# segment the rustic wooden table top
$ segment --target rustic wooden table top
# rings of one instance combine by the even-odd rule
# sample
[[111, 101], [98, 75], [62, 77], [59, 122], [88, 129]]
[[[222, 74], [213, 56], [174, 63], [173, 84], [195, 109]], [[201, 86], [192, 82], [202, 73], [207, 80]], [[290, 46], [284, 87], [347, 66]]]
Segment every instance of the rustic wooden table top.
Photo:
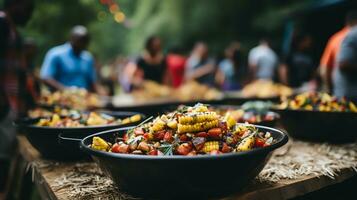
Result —
[[[225, 199], [287, 199], [297, 197], [323, 188], [335, 184], [339, 183], [356, 175], [356, 171], [346, 168], [345, 169], [341, 169], [333, 179], [329, 177], [312, 175], [304, 176], [291, 180], [287, 179], [281, 180], [275, 183], [266, 183], [254, 182], [242, 191]], [[33, 180], [43, 199], [69, 199], [67, 189], [54, 190], [54, 186], [58, 177], [69, 172], [76, 163], [65, 163], [57, 162], [50, 169], [46, 168], [42, 168], [35, 165], [32, 166], [33, 174]], [[18, 135], [19, 147], [19, 151], [23, 158], [30, 164], [35, 161], [44, 161], [37, 150], [33, 148], [24, 135]], [[93, 164], [93, 166], [97, 166]]]

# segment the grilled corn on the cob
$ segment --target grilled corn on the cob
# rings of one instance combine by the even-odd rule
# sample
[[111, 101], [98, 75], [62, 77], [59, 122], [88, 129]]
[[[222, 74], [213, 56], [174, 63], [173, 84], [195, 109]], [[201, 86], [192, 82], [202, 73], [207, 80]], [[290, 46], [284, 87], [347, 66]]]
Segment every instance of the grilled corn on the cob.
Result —
[[252, 149], [255, 143], [255, 138], [256, 138], [255, 134], [251, 134], [251, 135], [243, 139], [240, 143], [237, 148], [237, 151], [246, 151]]
[[213, 150], [219, 150], [219, 142], [217, 141], [209, 141], [205, 143], [203, 148], [202, 150], [207, 153], [211, 152]]
[[186, 125], [184, 124], [178, 124], [178, 133], [187, 133], [196, 132], [205, 131], [211, 128], [217, 127], [218, 125], [218, 121], [216, 118], [216, 120], [204, 122], [193, 124]]
[[181, 116], [178, 119], [180, 124], [193, 124], [200, 123], [204, 122], [211, 121], [218, 119], [216, 113], [212, 112], [200, 112], [196, 113], [192, 113]]

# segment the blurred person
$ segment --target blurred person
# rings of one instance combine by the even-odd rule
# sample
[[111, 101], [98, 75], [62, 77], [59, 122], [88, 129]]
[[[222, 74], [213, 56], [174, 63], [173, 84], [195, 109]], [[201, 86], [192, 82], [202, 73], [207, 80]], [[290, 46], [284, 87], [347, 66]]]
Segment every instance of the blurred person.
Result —
[[206, 84], [212, 86], [214, 85], [215, 79], [214, 74], [215, 76], [215, 63], [214, 59], [210, 58], [208, 54], [208, 48], [206, 44], [202, 42], [197, 42], [199, 43], [196, 43], [193, 49], [191, 54], [187, 60], [185, 70], [186, 68], [185, 75], [185, 80], [188, 81], [194, 80], [200, 82], [198, 83]]
[[135, 73], [143, 74], [143, 79], [147, 80], [151, 80], [156, 82], [159, 83], [163, 83], [168, 81], [164, 80], [164, 75], [167, 73], [166, 70], [165, 55], [162, 53], [161, 40], [158, 36], [151, 36], [146, 40], [145, 45], [145, 49], [141, 56], [138, 59], [136, 63], [137, 67], [137, 70], [139, 70], [142, 72], [137, 72]]
[[171, 85], [175, 88], [179, 87], [183, 82], [184, 81], [184, 77], [186, 61], [186, 56], [184, 56], [180, 47], [174, 47], [173, 50], [172, 48], [166, 58], [166, 64], [167, 66], [170, 79]]
[[339, 52], [337, 58], [337, 64], [333, 71], [333, 94], [338, 97], [342, 97], [344, 96], [353, 99], [357, 99], [357, 27], [353, 27], [343, 40], [341, 44]]
[[90, 38], [86, 27], [79, 25], [72, 28], [70, 36], [70, 41], [58, 46], [54, 47], [48, 51], [43, 62], [40, 75], [42, 80], [53, 89], [58, 90], [62, 90], [67, 87], [76, 86], [74, 87], [84, 88], [88, 90], [97, 92], [99, 91], [98, 87], [96, 83], [97, 77], [94, 60], [92, 56], [89, 52], [85, 50], [90, 42]]
[[35, 68], [35, 59], [37, 55], [37, 45], [34, 39], [32, 38], [25, 38], [23, 46], [23, 50], [25, 59], [27, 62], [27, 83], [28, 91], [30, 92], [26, 99], [26, 101], [33, 103], [31, 104], [35, 104], [34, 100], [38, 98], [40, 93], [40, 78], [36, 75]]
[[28, 67], [24, 54], [23, 41], [16, 27], [26, 25], [32, 14], [34, 6], [33, 0], [3, 0], [3, 7], [4, 10], [0, 11], [0, 191], [4, 188], [11, 155], [16, 146], [15, 131], [12, 123], [17, 117], [25, 115], [27, 110], [30, 105], [26, 101], [26, 97], [29, 93], [27, 83], [26, 71]]
[[253, 79], [262, 79], [273, 80], [275, 72], [277, 68], [278, 64], [278, 58], [276, 54], [272, 49], [268, 40], [264, 38], [262, 40], [261, 38], [259, 45], [250, 50], [248, 57], [248, 61], [249, 71]]
[[141, 70], [139, 70], [137, 65], [135, 59], [133, 60], [129, 60], [123, 67], [119, 72], [119, 81], [122, 88], [125, 92], [130, 92], [135, 89], [141, 87], [139, 86], [143, 83], [144, 77], [144, 72]]
[[303, 86], [303, 84], [307, 83], [313, 79], [316, 68], [311, 53], [313, 41], [312, 38], [309, 34], [298, 34], [293, 37], [290, 53], [285, 57], [282, 65], [283, 71], [281, 79], [283, 80], [283, 83], [295, 88]]
[[220, 63], [219, 61], [218, 68], [216, 74], [216, 81], [220, 87], [224, 90], [236, 90], [240, 89], [240, 82], [239, 77], [241, 70], [242, 61], [242, 57], [240, 48], [240, 44], [237, 42], [235, 42], [231, 44], [225, 49], [225, 57]]
[[323, 87], [325, 91], [331, 92], [333, 91], [332, 82], [332, 74], [333, 70], [336, 65], [336, 61], [338, 53], [339, 53], [341, 44], [343, 40], [349, 32], [351, 28], [357, 24], [357, 11], [355, 10], [347, 13], [345, 21], [345, 26], [339, 31], [330, 37], [324, 51], [320, 61], [319, 72], [323, 82]]

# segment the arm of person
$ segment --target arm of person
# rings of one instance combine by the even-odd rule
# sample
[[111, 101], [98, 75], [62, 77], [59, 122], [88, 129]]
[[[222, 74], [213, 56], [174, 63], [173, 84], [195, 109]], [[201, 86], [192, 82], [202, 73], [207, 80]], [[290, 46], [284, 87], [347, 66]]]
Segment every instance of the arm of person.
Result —
[[222, 69], [223, 67], [222, 63], [223, 62], [219, 63], [217, 70], [215, 74], [215, 80], [216, 84], [220, 86], [221, 87], [223, 87], [224, 83], [226, 79], [226, 76]]
[[357, 31], [354, 31], [347, 35], [345, 39], [343, 41], [341, 45], [340, 50], [338, 57], [338, 66], [343, 73], [349, 74], [349, 76], [357, 75]]
[[288, 85], [288, 68], [287, 64], [283, 63], [281, 65], [280, 63], [278, 70], [279, 78], [281, 82], [282, 83], [286, 85]]
[[57, 68], [57, 58], [53, 53], [51, 50], [46, 54], [40, 73], [40, 77], [43, 82], [50, 87], [57, 90], [62, 90], [66, 87], [64, 85], [57, 81], [56, 81], [54, 77], [55, 77], [58, 69]]
[[335, 58], [333, 50], [335, 49], [333, 41], [330, 39], [327, 44], [320, 61], [320, 65], [318, 71], [320, 78], [321, 76], [322, 82], [323, 89], [329, 92], [333, 91], [332, 90], [332, 70], [335, 64]]
[[190, 73], [187, 76], [187, 80], [194, 80], [199, 78], [205, 75], [213, 72], [214, 70], [214, 63], [210, 62], [204, 65], [205, 66], [199, 67], [200, 68], [194, 70]]

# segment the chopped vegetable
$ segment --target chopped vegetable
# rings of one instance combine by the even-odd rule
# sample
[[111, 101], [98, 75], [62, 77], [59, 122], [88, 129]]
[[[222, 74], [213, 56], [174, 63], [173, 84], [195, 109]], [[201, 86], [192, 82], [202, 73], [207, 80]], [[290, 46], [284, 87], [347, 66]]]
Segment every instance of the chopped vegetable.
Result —
[[201, 104], [191, 107], [187, 107], [158, 117], [148, 122], [141, 124], [124, 134], [124, 138], [110, 147], [108, 151], [115, 153], [141, 154], [155, 156], [166, 156], [177, 155], [192, 156], [208, 154], [209, 155], [218, 155], [224, 153], [228, 153], [242, 151], [247, 151], [254, 148], [261, 148], [273, 144], [274, 140], [270, 133], [259, 132], [255, 126], [250, 124], [237, 124], [231, 117], [229, 113], [222, 115], [212, 111], [208, 111], [207, 107]]

